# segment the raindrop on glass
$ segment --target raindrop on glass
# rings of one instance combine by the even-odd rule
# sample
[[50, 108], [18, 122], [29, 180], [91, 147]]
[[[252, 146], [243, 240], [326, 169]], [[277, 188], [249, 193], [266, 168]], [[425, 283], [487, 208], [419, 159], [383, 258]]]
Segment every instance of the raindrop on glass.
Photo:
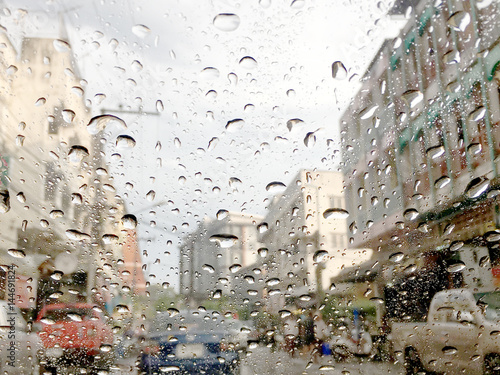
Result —
[[240, 23], [240, 18], [238, 15], [231, 13], [221, 13], [216, 16], [213, 21], [213, 25], [218, 29], [222, 31], [233, 31], [237, 29], [239, 27]]

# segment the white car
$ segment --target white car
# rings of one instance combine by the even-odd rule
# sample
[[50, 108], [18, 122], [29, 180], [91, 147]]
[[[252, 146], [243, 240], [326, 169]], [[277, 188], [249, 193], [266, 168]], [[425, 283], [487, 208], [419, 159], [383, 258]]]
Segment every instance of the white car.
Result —
[[0, 373], [31, 375], [43, 373], [40, 368], [37, 353], [42, 347], [41, 341], [36, 333], [27, 331], [27, 325], [18, 307], [11, 305], [6, 301], [0, 301]]

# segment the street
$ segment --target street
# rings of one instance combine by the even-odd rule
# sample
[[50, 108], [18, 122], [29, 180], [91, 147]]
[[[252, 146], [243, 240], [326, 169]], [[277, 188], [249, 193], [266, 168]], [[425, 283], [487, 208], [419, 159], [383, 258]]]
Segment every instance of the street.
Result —
[[[355, 359], [337, 364], [332, 357], [322, 357], [315, 364], [308, 358], [297, 357], [292, 359], [287, 353], [280, 351], [272, 352], [268, 347], [260, 346], [248, 352], [246, 357], [242, 359], [241, 375], [300, 375], [304, 374], [311, 375], [319, 374], [334, 375], [338, 374], [361, 375], [384, 374], [399, 375], [404, 373], [402, 366], [384, 362], [374, 362]], [[131, 358], [126, 358], [118, 361], [111, 369], [111, 374], [137, 374], [137, 370], [134, 365], [135, 359]]]

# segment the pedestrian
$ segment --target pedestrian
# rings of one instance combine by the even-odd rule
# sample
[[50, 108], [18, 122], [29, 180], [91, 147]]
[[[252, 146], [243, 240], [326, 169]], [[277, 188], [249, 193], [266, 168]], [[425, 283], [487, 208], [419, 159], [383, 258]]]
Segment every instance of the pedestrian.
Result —
[[314, 326], [314, 320], [312, 311], [310, 311], [307, 316], [304, 322], [304, 343], [305, 349], [307, 352], [311, 352], [313, 350], [313, 346], [315, 341]]

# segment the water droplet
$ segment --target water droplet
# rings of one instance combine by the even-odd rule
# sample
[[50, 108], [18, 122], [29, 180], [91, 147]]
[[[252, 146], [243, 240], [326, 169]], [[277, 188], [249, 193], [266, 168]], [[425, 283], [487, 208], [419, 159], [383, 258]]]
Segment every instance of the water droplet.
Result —
[[135, 229], [137, 226], [137, 218], [135, 217], [136, 216], [131, 214], [127, 214], [121, 217], [122, 224], [125, 229]]
[[304, 295], [299, 296], [299, 300], [307, 302], [311, 300], [312, 299], [311, 295], [307, 294], [302, 294]]
[[64, 275], [64, 273], [62, 271], [56, 270], [49, 276], [54, 280], [60, 281]]
[[442, 350], [443, 354], [448, 355], [453, 355], [457, 353], [458, 351], [455, 347], [451, 346], [445, 346]]
[[304, 124], [304, 121], [300, 119], [296, 118], [295, 119], [291, 119], [287, 121], [287, 127], [289, 131], [291, 131]]
[[325, 262], [327, 259], [328, 261], [328, 255], [329, 255], [328, 251], [324, 250], [317, 250], [313, 256], [313, 261], [318, 263]]
[[5, 213], [9, 211], [11, 206], [10, 205], [10, 195], [8, 190], [0, 190], [0, 213]]
[[469, 14], [469, 13], [462, 11], [458, 11], [454, 13], [449, 17], [447, 22], [450, 27], [457, 31], [459, 31], [464, 32], [469, 24], [470, 24], [471, 18]]
[[451, 65], [452, 64], [456, 64], [460, 63], [460, 54], [458, 51], [454, 50], [447, 52], [443, 57], [443, 61], [447, 64]]
[[395, 252], [389, 256], [389, 260], [395, 263], [398, 263], [402, 261], [404, 257], [404, 254], [401, 252]]
[[340, 208], [329, 208], [323, 212], [323, 217], [326, 219], [345, 219], [349, 216], [349, 212], [347, 210]]
[[87, 240], [91, 238], [90, 235], [87, 234], [76, 230], [70, 229], [71, 230], [66, 230], [65, 235], [71, 240], [79, 241], [83, 240]]
[[130, 311], [130, 310], [127, 305], [121, 304], [119, 304], [115, 306], [115, 311], [119, 313], [126, 313]]
[[448, 266], [447, 269], [448, 272], [453, 273], [459, 272], [465, 269], [466, 267], [465, 263], [458, 261]]
[[65, 53], [71, 50], [70, 44], [66, 41], [59, 39], [57, 39], [53, 41], [53, 45], [57, 52]]
[[437, 145], [439, 146], [434, 146], [427, 149], [427, 155], [432, 159], [436, 159], [445, 154], [445, 149], [443, 145]]
[[228, 217], [229, 213], [228, 211], [224, 209], [220, 209], [216, 214], [216, 218], [219, 220], [223, 220], [224, 218]]
[[87, 148], [83, 146], [77, 145], [73, 145], [75, 146], [72, 146], [68, 154], [69, 161], [73, 163], [77, 163], [81, 162], [84, 158], [89, 156], [89, 153]]
[[25, 203], [26, 201], [26, 197], [24, 193], [23, 192], [19, 192], [16, 196], [17, 200], [22, 203]]
[[139, 38], [143, 38], [147, 37], [150, 33], [151, 31], [147, 26], [140, 24], [133, 26], [132, 29], [133, 34], [139, 37]]
[[444, 236], [451, 234], [455, 227], [455, 224], [451, 223], [449, 224], [445, 227], [443, 234], [446, 235]]
[[267, 232], [269, 228], [268, 224], [266, 223], [262, 223], [257, 226], [257, 231], [262, 234], [263, 233]]
[[77, 205], [81, 205], [83, 202], [83, 198], [81, 194], [77, 193], [72, 193], [71, 195], [71, 199], [72, 203], [73, 203]]
[[284, 183], [277, 181], [273, 181], [266, 186], [266, 191], [267, 191], [273, 194], [278, 194], [283, 192], [286, 190], [286, 186]]
[[500, 233], [498, 232], [489, 232], [486, 236], [486, 241], [491, 242], [495, 242], [500, 241]]
[[253, 57], [249, 56], [245, 56], [239, 61], [239, 65], [244, 68], [249, 70], [257, 68], [258, 64], [257, 62]]
[[126, 122], [118, 117], [111, 115], [101, 115], [99, 116], [93, 117], [90, 121], [87, 126], [87, 131], [93, 135], [97, 134], [109, 126], [113, 126], [117, 128], [122, 130], [127, 128]]
[[222, 290], [218, 289], [216, 290], [215, 290], [212, 296], [215, 299], [220, 299], [222, 296]]
[[418, 216], [419, 214], [417, 210], [413, 208], [411, 208], [404, 211], [403, 215], [406, 220], [415, 220]]
[[365, 119], [367, 119], [373, 116], [377, 110], [378, 109], [378, 105], [373, 105], [363, 109], [360, 113], [360, 118], [364, 120]]
[[156, 192], [154, 190], [150, 190], [146, 195], [147, 200], [150, 201], [154, 201], [154, 200], [156, 196]]
[[162, 100], [157, 100], [156, 103], [156, 108], [157, 112], [161, 113], [162, 112], [164, 111], [164, 106]]
[[50, 225], [48, 221], [44, 219], [41, 219], [40, 221], [40, 225], [42, 228], [46, 228]]
[[356, 234], [358, 229], [355, 221], [353, 221], [349, 226], [349, 230], [352, 234]]
[[305, 5], [305, 1], [303, 0], [293, 0], [290, 6], [293, 9], [300, 9], [304, 7]]
[[490, 184], [490, 180], [485, 177], [478, 177], [470, 181], [465, 190], [465, 193], [467, 197], [472, 199], [477, 198], [487, 191], [489, 188]]
[[10, 65], [7, 69], [6, 71], [8, 75], [12, 75], [16, 73], [18, 70], [18, 68], [16, 66], [12, 65]]
[[402, 98], [410, 109], [414, 109], [418, 104], [422, 103], [424, 99], [424, 95], [418, 90], [408, 90], [402, 94]]
[[434, 185], [436, 189], [440, 189], [445, 187], [451, 182], [451, 178], [450, 178], [447, 176], [441, 176], [434, 184]]
[[464, 242], [462, 241], [454, 241], [450, 246], [450, 251], [455, 252], [453, 251], [457, 251], [464, 246]]
[[241, 264], [234, 264], [230, 266], [229, 269], [231, 273], [235, 273], [241, 269], [242, 268]]
[[60, 218], [64, 216], [64, 212], [61, 210], [53, 210], [50, 212], [50, 216], [53, 220], [54, 219]]
[[467, 148], [468, 153], [472, 156], [480, 154], [482, 150], [482, 145], [479, 143], [471, 143]]
[[213, 21], [213, 25], [218, 29], [222, 31], [233, 31], [235, 30], [239, 27], [240, 23], [240, 18], [236, 14], [228, 13], [221, 13], [216, 16]]
[[16, 146], [22, 147], [24, 145], [25, 137], [24, 135], [17, 135], [15, 140]]
[[38, 101], [35, 102], [35, 106], [41, 106], [45, 104], [46, 102], [46, 98], [42, 97], [36, 100]]
[[111, 234], [104, 234], [102, 237], [103, 243], [106, 244], [116, 244], [119, 242], [119, 238], [117, 235]]
[[100, 347], [100, 351], [104, 353], [110, 352], [112, 349], [113, 348], [112, 345], [106, 344], [102, 344]]
[[486, 112], [486, 108], [482, 106], [481, 106], [477, 108], [469, 114], [468, 119], [470, 121], [476, 122], [481, 120], [484, 119]]
[[136, 143], [136, 141], [131, 136], [125, 135], [121, 135], [116, 138], [116, 145], [118, 149], [130, 149], [135, 147]]
[[23, 250], [15, 249], [8, 249], [7, 252], [9, 255], [15, 258], [25, 258], [26, 256], [25, 252]]
[[143, 65], [138, 60], [134, 60], [131, 64], [131, 67], [132, 71], [137, 72], [141, 72], [139, 71], [143, 70]]
[[220, 73], [218, 69], [213, 67], [206, 67], [201, 71], [200, 76], [202, 79], [209, 80], [217, 79], [220, 75]]
[[267, 248], [259, 248], [258, 251], [259, 256], [263, 258], [267, 256], [269, 251], [268, 250]]
[[347, 76], [347, 70], [344, 65], [341, 61], [335, 61], [332, 65], [332, 76], [334, 79], [343, 80], [348, 77]]
[[62, 111], [62, 116], [63, 120], [67, 123], [72, 123], [76, 115], [75, 112], [69, 109], [66, 109]]
[[212, 266], [208, 264], [204, 264], [202, 267], [202, 270], [206, 271], [210, 273], [214, 273], [215, 272], [215, 268]]
[[266, 285], [269, 286], [275, 286], [279, 284], [280, 283], [280, 279], [278, 278], [271, 278], [266, 281]]
[[245, 124], [245, 121], [242, 119], [235, 119], [228, 121], [225, 127], [225, 129], [231, 132], [233, 132], [241, 130]]
[[254, 284], [255, 282], [255, 281], [254, 277], [250, 275], [246, 275], [245, 277], [244, 275], [244, 280], [249, 284]]
[[308, 132], [305, 137], [304, 139], [304, 143], [306, 147], [311, 148], [315, 146], [316, 142], [316, 137], [315, 132]]
[[216, 243], [222, 248], [227, 248], [231, 247], [237, 243], [238, 239], [238, 237], [234, 235], [230, 234], [215, 234], [210, 237], [208, 241]]

